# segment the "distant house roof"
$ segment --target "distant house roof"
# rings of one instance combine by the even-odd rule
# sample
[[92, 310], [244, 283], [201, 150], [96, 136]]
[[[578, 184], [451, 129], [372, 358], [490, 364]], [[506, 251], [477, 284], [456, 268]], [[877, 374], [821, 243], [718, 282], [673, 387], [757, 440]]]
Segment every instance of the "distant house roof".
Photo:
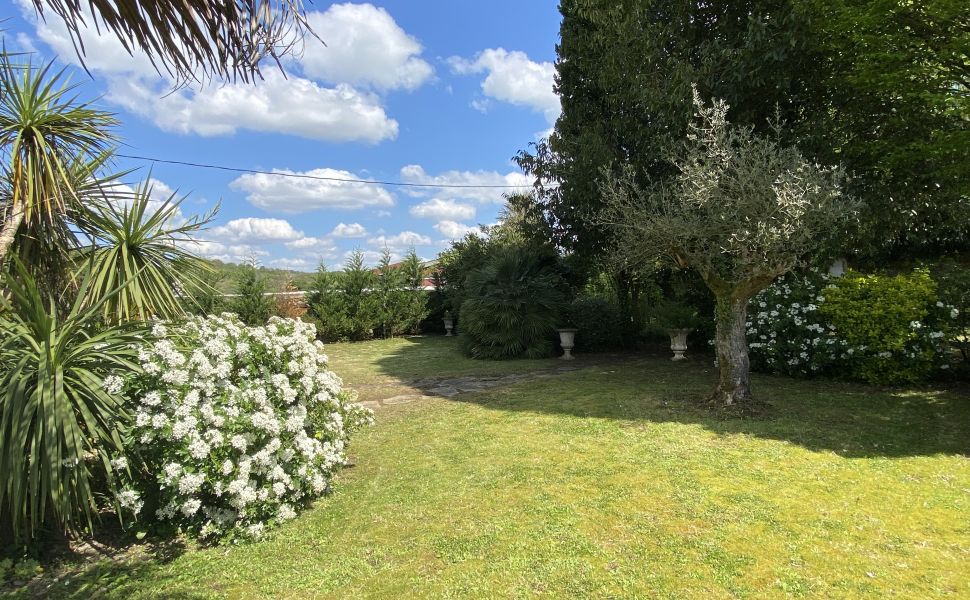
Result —
[[[423, 271], [425, 271], [426, 275], [422, 280], [421, 286], [424, 291], [433, 291], [435, 287], [434, 279], [429, 272], [437, 265], [438, 260], [431, 260], [429, 261], [422, 261], [420, 265]], [[393, 269], [400, 268], [403, 264], [403, 262], [397, 262], [389, 265], [389, 267]], [[370, 273], [377, 275], [380, 271], [380, 268], [373, 268]]]

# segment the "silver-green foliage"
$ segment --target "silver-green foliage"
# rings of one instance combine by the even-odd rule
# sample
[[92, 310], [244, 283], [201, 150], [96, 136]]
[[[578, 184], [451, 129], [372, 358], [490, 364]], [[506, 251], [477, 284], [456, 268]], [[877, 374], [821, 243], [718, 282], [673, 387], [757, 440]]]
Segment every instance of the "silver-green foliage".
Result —
[[677, 266], [695, 268], [713, 290], [749, 296], [761, 289], [778, 276], [792, 269], [806, 254], [818, 248], [820, 239], [851, 212], [852, 204], [840, 194], [841, 170], [812, 164], [796, 148], [782, 145], [777, 138], [755, 135], [751, 127], [733, 126], [727, 121], [728, 105], [719, 99], [707, 107], [695, 90], [694, 103], [696, 114], [683, 149], [672, 160], [678, 174], [672, 180], [641, 185], [630, 170], [618, 177], [606, 175], [602, 188], [608, 206], [602, 215], [613, 231], [624, 256], [649, 261], [664, 257], [672, 259]]
[[756, 135], [751, 127], [730, 126], [727, 119], [728, 105], [718, 99], [708, 107], [694, 89], [695, 116], [682, 150], [672, 160], [676, 175], [666, 180], [641, 182], [629, 167], [619, 177], [606, 173], [601, 189], [606, 204], [601, 218], [613, 233], [620, 261], [643, 265], [655, 264], [667, 257], [679, 267], [696, 269], [716, 298], [716, 347], [721, 379], [712, 399], [727, 404], [750, 398], [749, 363], [744, 330], [748, 300], [811, 253], [849, 212], [850, 207], [840, 191], [841, 171], [808, 162], [796, 148], [780, 144], [780, 125], [775, 123], [776, 135], [769, 137]]

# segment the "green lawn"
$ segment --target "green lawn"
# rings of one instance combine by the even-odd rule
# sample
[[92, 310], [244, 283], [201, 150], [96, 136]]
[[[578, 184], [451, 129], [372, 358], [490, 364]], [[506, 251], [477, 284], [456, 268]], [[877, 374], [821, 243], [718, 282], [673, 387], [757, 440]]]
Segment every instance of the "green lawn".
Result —
[[[47, 592], [51, 597], [87, 598], [100, 589], [104, 598], [323, 598], [368, 597], [501, 598], [505, 597], [648, 598], [879, 597], [918, 598], [970, 597], [970, 398], [965, 393], [925, 390], [883, 390], [862, 386], [755, 377], [756, 392], [773, 406], [765, 420], [719, 419], [691, 402], [708, 391], [714, 375], [707, 363], [645, 359], [612, 367], [602, 366], [481, 393], [381, 408], [376, 426], [358, 436], [351, 451], [357, 466], [342, 472], [333, 494], [262, 542], [230, 548], [161, 550], [121, 562], [104, 562], [76, 572]], [[348, 380], [426, 375], [429, 363], [435, 351], [422, 342], [398, 341], [330, 348], [334, 367]], [[451, 370], [474, 367], [451, 355]], [[519, 364], [481, 366], [515, 370]]]
[[498, 376], [557, 367], [563, 364], [556, 359], [503, 361], [474, 360], [461, 354], [458, 337], [435, 336], [423, 336], [372, 341], [361, 343], [336, 343], [326, 345], [326, 352], [330, 358], [330, 366], [344, 380], [346, 385], [357, 390], [362, 401], [415, 392], [412, 384], [416, 381], [471, 376]]
[[341, 343], [327, 344], [325, 349], [330, 359], [330, 365], [350, 385], [379, 382], [391, 379], [415, 380], [419, 379], [470, 376], [502, 375], [558, 366], [563, 364], [556, 359], [497, 361], [471, 359], [460, 353], [459, 337], [431, 336], [416, 336], [358, 343]]

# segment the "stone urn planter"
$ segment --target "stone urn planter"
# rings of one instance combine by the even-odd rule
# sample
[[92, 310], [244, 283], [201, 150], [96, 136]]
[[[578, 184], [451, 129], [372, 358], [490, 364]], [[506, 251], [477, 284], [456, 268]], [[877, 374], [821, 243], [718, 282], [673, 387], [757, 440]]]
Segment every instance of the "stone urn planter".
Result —
[[686, 360], [685, 353], [687, 349], [687, 336], [693, 330], [689, 328], [674, 328], [666, 330], [671, 340], [671, 345], [670, 347], [674, 354], [672, 360], [675, 361]]
[[578, 329], [572, 328], [563, 328], [557, 329], [560, 339], [560, 344], [564, 353], [561, 357], [562, 360], [573, 360], [574, 358], [571, 353], [571, 351], [575, 345], [575, 335]]
[[446, 337], [453, 335], [454, 319], [450, 313], [445, 313], [443, 318], [444, 326], [446, 330]]

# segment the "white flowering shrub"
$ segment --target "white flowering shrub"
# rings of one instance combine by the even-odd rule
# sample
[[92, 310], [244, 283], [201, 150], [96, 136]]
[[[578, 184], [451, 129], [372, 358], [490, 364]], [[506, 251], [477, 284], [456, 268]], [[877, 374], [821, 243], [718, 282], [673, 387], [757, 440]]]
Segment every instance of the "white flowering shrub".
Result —
[[817, 309], [825, 301], [824, 289], [828, 284], [828, 276], [815, 272], [803, 273], [790, 273], [780, 278], [752, 299], [749, 305], [749, 320], [746, 324], [752, 367], [759, 371], [789, 375], [804, 376], [836, 373], [855, 349], [849, 347], [848, 342], [835, 334], [834, 327]]
[[786, 274], [751, 300], [749, 307], [749, 320], [746, 324], [752, 366], [760, 371], [799, 376], [821, 375], [842, 376], [878, 383], [894, 383], [924, 380], [933, 373], [950, 367], [945, 339], [960, 310], [937, 300], [934, 282], [923, 271], [892, 277], [851, 273], [841, 279], [815, 271]]
[[[341, 391], [341, 380], [327, 368], [327, 358], [311, 324], [274, 317], [263, 327], [246, 327], [232, 314], [190, 320], [178, 325], [155, 325], [153, 340], [140, 348], [139, 359], [144, 372], [126, 380], [124, 392], [133, 404], [135, 420], [130, 458], [137, 456], [141, 469], [132, 467], [132, 483], [117, 500], [143, 520], [169, 522], [204, 538], [258, 537], [267, 527], [295, 516], [297, 509], [327, 491], [332, 475], [343, 465], [350, 432], [373, 421], [372, 412], [353, 401], [354, 397]], [[126, 470], [128, 464], [116, 466], [116, 471]]]

